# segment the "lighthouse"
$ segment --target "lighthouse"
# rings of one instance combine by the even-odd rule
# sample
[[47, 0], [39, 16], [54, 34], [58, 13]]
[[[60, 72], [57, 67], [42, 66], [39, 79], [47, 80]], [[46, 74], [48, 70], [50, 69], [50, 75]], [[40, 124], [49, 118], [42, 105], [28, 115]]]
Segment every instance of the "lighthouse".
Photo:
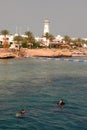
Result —
[[49, 23], [50, 23], [48, 19], [45, 19], [44, 22], [44, 37], [46, 33], [49, 33]]

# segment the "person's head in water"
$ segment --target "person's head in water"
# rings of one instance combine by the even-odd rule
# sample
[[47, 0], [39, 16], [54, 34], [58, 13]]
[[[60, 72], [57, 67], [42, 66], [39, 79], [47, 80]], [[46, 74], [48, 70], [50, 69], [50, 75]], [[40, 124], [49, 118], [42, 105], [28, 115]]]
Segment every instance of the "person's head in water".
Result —
[[60, 99], [57, 104], [59, 105], [57, 106], [63, 106], [65, 104], [62, 99]]
[[25, 110], [23, 108], [20, 112], [21, 114], [25, 114]]

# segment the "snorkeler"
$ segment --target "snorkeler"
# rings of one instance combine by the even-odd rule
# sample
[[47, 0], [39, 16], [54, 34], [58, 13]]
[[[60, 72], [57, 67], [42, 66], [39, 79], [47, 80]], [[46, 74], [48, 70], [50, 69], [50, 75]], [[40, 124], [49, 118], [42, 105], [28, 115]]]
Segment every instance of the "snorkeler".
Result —
[[59, 107], [63, 107], [65, 104], [62, 99], [60, 100], [59, 100], [57, 104]]
[[16, 113], [16, 117], [18, 118], [22, 118], [26, 116], [25, 115], [26, 111], [23, 109], [18, 113]]
[[24, 109], [23, 108], [20, 112], [21, 115], [25, 115], [25, 113], [26, 113]]

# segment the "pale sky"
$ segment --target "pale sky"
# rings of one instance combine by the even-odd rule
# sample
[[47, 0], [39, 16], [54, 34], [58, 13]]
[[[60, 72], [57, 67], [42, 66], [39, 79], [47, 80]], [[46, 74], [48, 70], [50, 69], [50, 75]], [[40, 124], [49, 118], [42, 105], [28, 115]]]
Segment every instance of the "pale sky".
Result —
[[0, 0], [0, 31], [4, 29], [10, 30], [8, 31], [13, 34], [17, 32], [15, 31], [18, 31], [24, 34], [27, 30], [28, 28], [29, 30], [29, 31], [33, 32], [33, 34], [37, 36], [37, 35], [41, 36], [43, 35], [43, 31], [44, 25], [43, 23], [45, 19], [49, 19], [50, 23], [50, 33], [56, 36], [56, 35], [60, 35], [63, 36], [67, 35], [71, 37], [82, 37], [87, 38], [87, 0]]

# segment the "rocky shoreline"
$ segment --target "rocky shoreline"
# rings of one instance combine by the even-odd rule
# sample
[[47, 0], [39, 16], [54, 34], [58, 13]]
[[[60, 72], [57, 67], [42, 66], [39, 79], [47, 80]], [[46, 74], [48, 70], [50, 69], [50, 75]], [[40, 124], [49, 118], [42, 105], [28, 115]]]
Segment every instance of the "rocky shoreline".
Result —
[[32, 56], [35, 57], [57, 57], [55, 58], [60, 57], [77, 57], [75, 56], [81, 57], [79, 56], [83, 57], [81, 56], [87, 56], [87, 49], [80, 49], [76, 50], [62, 49], [47, 49], [49, 48], [45, 49], [29, 49], [21, 48], [20, 51], [15, 51], [7, 49], [5, 49], [1, 48], [0, 51], [0, 59], [13, 58], [19, 58]]
[[6, 49], [0, 48], [0, 59], [15, 58], [18, 58], [19, 57], [17, 53], [14, 52], [9, 50], [10, 49]]

